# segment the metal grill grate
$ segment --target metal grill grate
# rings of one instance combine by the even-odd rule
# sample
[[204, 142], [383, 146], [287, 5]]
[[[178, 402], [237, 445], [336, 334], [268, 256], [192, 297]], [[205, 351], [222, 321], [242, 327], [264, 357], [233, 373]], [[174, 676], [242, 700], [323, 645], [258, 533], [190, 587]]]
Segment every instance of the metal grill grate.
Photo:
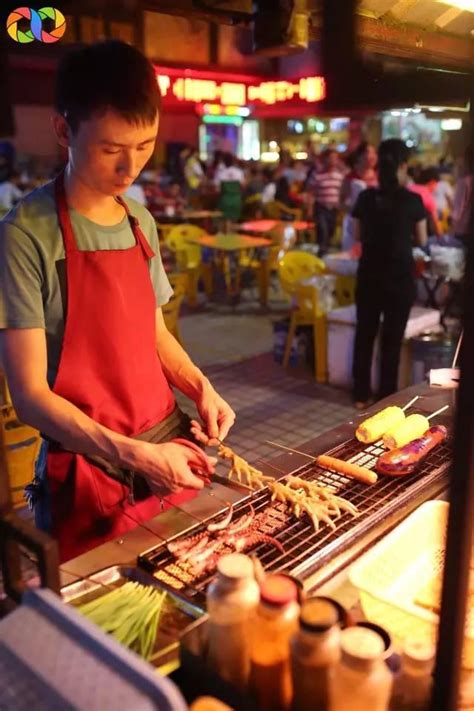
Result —
[[[259, 558], [265, 569], [292, 574], [304, 579], [317, 570], [331, 557], [346, 550], [367, 533], [396, 512], [402, 517], [404, 508], [407, 504], [431, 496], [435, 486], [440, 491], [451, 460], [451, 450], [448, 444], [443, 444], [432, 451], [416, 473], [406, 477], [395, 478], [380, 476], [376, 484], [368, 486], [350, 479], [344, 475], [327, 471], [315, 463], [311, 463], [297, 470], [298, 476], [330, 488], [354, 504], [360, 512], [356, 519], [347, 512], [335, 520], [336, 526], [335, 530], [322, 523], [319, 530], [315, 532], [307, 516], [297, 519], [288, 513], [285, 504], [272, 504], [268, 490], [254, 493], [235, 506], [233, 520], [246, 513], [250, 502], [257, 513], [264, 511], [269, 515], [269, 521], [262, 530], [280, 541], [285, 550], [283, 554], [270, 544], [260, 544], [252, 550]], [[163, 543], [139, 556], [139, 563], [163, 583], [199, 604], [203, 604], [205, 590], [214, 573], [206, 573], [200, 578], [193, 577], [192, 573], [174, 559]], [[355, 438], [330, 450], [328, 454], [372, 469], [379, 455], [385, 451], [379, 442], [364, 448]], [[207, 521], [177, 538], [195, 535], [205, 529]]]

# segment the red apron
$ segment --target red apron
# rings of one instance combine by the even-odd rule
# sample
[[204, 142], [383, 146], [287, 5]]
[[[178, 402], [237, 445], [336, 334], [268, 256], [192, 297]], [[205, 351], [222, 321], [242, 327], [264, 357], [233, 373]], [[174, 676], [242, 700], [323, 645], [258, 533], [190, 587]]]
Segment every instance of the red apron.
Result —
[[[67, 307], [65, 311], [65, 329], [59, 366], [53, 391], [76, 406], [92, 419], [118, 433], [128, 436], [140, 434], [166, 418], [175, 408], [175, 399], [166, 379], [157, 353], [155, 320], [156, 304], [148, 263], [154, 254], [139, 226], [138, 220], [130, 214], [124, 201], [117, 198], [126, 210], [136, 242], [135, 246], [127, 249], [88, 251], [78, 251], [67, 205], [63, 174], [55, 180], [56, 203], [60, 228], [64, 242], [67, 283]], [[161, 512], [162, 506], [157, 496], [151, 496], [136, 504], [129, 503], [128, 488], [111, 478], [80, 455], [51, 447], [47, 459], [47, 475], [51, 498], [51, 533], [58, 540], [61, 562], [72, 558], [131, 529]], [[167, 498], [167, 506], [189, 499], [196, 493], [189, 490]]]

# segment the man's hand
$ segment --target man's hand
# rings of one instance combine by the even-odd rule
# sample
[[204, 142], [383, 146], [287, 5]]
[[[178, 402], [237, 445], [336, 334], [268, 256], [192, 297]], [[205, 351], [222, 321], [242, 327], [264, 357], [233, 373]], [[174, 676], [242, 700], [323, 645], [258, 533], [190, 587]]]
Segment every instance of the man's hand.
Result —
[[134, 446], [134, 463], [133, 468], [140, 473], [147, 477], [155, 493], [163, 495], [169, 493], [175, 493], [187, 488], [202, 489], [209, 476], [214, 473], [217, 459], [213, 457], [209, 457], [198, 447], [192, 443], [170, 442], [157, 444], [135, 441]]
[[193, 420], [191, 431], [195, 438], [204, 445], [217, 446], [220, 441], [224, 440], [235, 421], [235, 413], [225, 400], [211, 387], [204, 390], [195, 403], [203, 424]]

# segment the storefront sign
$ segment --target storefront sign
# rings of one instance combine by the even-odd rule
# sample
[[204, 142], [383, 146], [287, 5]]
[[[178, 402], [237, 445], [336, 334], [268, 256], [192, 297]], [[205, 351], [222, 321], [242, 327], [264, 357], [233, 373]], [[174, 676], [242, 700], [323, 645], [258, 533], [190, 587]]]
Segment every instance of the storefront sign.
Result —
[[157, 79], [162, 95], [166, 101], [183, 102], [198, 104], [205, 102], [227, 106], [266, 105], [307, 102], [312, 103], [322, 100], [325, 96], [325, 82], [323, 77], [319, 76], [308, 77], [293, 81], [279, 80], [264, 80], [253, 77], [241, 77], [237, 80], [228, 79], [225, 75], [215, 76], [195, 70], [179, 70], [156, 67]]

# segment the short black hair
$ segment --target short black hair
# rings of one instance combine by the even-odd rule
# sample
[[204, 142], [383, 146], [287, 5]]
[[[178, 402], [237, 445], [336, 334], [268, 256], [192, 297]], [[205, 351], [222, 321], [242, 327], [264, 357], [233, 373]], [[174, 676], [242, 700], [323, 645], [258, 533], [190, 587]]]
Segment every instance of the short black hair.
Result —
[[423, 169], [420, 174], [420, 183], [425, 185], [432, 181], [440, 181], [440, 174], [438, 169], [434, 166], [430, 166]]
[[116, 112], [133, 124], [148, 124], [154, 121], [161, 105], [161, 98], [156, 76], [152, 65], [144, 55], [135, 48], [119, 40], [108, 40], [76, 49], [64, 56], [59, 65], [56, 80], [55, 108], [67, 121], [73, 132], [77, 131], [81, 121], [90, 119], [93, 114], [101, 114], [110, 109]]

